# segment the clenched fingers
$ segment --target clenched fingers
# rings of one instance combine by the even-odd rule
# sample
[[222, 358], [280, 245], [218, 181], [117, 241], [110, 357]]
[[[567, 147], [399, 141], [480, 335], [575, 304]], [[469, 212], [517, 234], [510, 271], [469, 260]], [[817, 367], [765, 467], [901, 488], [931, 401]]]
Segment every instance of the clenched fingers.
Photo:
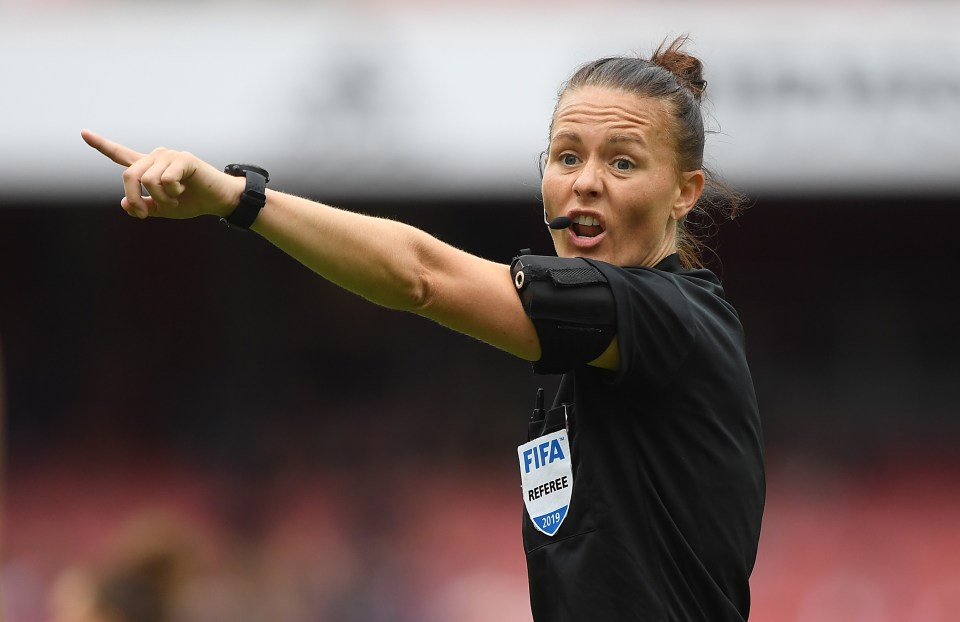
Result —
[[146, 156], [135, 161], [123, 172], [122, 177], [123, 182], [125, 199], [129, 205], [132, 212], [136, 215], [143, 217], [149, 216], [150, 210], [144, 197], [141, 193], [141, 181], [144, 175], [155, 162], [152, 156]]
[[[158, 148], [130, 165], [122, 175], [126, 201], [132, 214], [142, 217], [150, 215], [163, 215], [156, 212], [165, 212], [178, 206], [178, 199], [185, 191], [184, 179], [187, 169], [185, 161], [187, 154], [162, 148]], [[142, 195], [141, 189], [145, 190], [148, 196]]]
[[155, 159], [140, 178], [140, 182], [149, 194], [162, 207], [174, 207], [178, 204], [177, 199], [183, 192], [185, 188], [182, 182], [184, 167], [178, 153], [159, 149], [150, 154]]

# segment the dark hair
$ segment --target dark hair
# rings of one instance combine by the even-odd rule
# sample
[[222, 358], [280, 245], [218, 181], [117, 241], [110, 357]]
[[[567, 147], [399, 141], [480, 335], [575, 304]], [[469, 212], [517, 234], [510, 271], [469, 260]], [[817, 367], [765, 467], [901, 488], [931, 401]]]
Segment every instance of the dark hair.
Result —
[[677, 224], [677, 246], [681, 261], [686, 267], [703, 266], [701, 253], [706, 249], [705, 242], [713, 233], [719, 216], [732, 220], [741, 212], [745, 198], [703, 166], [705, 134], [701, 103], [707, 83], [703, 77], [703, 64], [699, 59], [680, 50], [689, 38], [685, 35], [676, 38], [668, 44], [666, 38], [648, 59], [637, 57], [608, 57], [589, 62], [579, 67], [559, 90], [557, 106], [565, 93], [586, 86], [598, 86], [618, 89], [638, 96], [656, 99], [664, 102], [676, 142], [676, 164], [678, 172], [702, 169], [705, 175], [705, 186], [702, 195], [688, 215]]

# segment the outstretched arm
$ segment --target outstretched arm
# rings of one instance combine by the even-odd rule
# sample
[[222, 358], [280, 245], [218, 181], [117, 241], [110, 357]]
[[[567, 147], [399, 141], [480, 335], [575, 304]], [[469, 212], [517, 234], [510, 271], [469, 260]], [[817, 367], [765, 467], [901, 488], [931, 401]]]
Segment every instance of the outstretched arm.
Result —
[[[321, 276], [342, 287], [386, 307], [414, 312], [527, 360], [538, 360], [540, 347], [536, 331], [520, 304], [507, 265], [494, 263], [459, 250], [415, 228], [399, 222], [349, 212], [268, 189], [267, 202], [251, 228]], [[159, 148], [146, 155], [86, 130], [81, 133], [86, 143], [125, 168], [123, 180], [125, 194], [120, 207], [135, 217], [189, 218], [202, 215], [227, 216], [237, 204], [245, 186], [244, 179], [230, 176], [189, 153]], [[141, 197], [141, 183], [150, 196]]]

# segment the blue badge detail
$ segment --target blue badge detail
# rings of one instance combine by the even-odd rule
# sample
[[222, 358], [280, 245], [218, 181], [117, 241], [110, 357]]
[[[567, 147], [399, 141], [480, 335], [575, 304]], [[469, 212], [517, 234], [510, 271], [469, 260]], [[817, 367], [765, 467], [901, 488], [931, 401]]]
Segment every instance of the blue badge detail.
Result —
[[531, 518], [539, 530], [549, 536], [554, 535], [562, 522], [567, 512], [568, 506], [564, 506], [551, 513], [544, 515]]
[[557, 460], [562, 460], [566, 458], [560, 444], [560, 440], [554, 439], [550, 442], [544, 442], [539, 444], [532, 448], [527, 449], [522, 453], [524, 470], [528, 474], [532, 469], [538, 469], [550, 464]]

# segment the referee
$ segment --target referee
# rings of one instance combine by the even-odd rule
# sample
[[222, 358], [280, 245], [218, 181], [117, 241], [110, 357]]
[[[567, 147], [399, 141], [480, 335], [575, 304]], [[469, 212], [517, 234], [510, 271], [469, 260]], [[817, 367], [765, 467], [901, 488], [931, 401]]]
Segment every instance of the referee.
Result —
[[684, 37], [663, 44], [649, 57], [603, 58], [580, 67], [562, 87], [551, 121], [542, 182], [545, 222], [549, 224], [558, 257], [521, 256], [505, 266], [460, 251], [415, 228], [392, 220], [364, 216], [267, 189], [268, 173], [255, 165], [229, 165], [223, 172], [189, 153], [158, 149], [146, 155], [84, 130], [85, 142], [124, 168], [122, 207], [130, 216], [180, 218], [213, 215], [254, 231], [325, 278], [382, 306], [417, 313], [532, 362], [536, 373], [564, 373], [558, 393], [549, 408], [539, 396], [525, 441], [517, 449], [524, 507], [523, 532], [534, 621], [743, 621], [750, 609], [749, 577], [756, 557], [765, 490], [760, 422], [739, 319], [715, 275], [700, 266], [698, 244], [685, 225], [690, 215], [736, 216], [738, 197], [703, 168], [704, 130], [700, 104], [706, 85], [699, 60], [683, 51]]

